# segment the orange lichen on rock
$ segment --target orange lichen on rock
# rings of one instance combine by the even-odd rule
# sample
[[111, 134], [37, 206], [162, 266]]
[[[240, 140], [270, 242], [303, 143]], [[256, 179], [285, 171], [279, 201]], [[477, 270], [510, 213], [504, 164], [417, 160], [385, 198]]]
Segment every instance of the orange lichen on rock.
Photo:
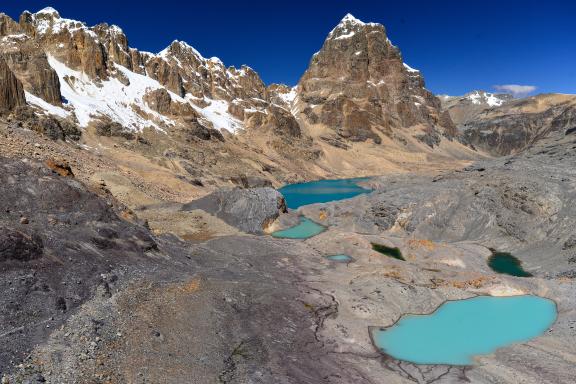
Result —
[[408, 247], [411, 249], [415, 249], [424, 248], [429, 251], [436, 249], [437, 245], [433, 242], [429, 240], [425, 239], [410, 239], [408, 242]]
[[74, 177], [74, 175], [70, 166], [66, 160], [59, 160], [51, 158], [45, 161], [46, 166], [61, 176], [66, 177]]
[[485, 285], [493, 280], [493, 277], [486, 277], [482, 276], [477, 278], [467, 280], [453, 281], [448, 281], [444, 279], [435, 277], [430, 279], [431, 282], [434, 287], [444, 287], [448, 286], [460, 289], [473, 288], [478, 289], [484, 287]]

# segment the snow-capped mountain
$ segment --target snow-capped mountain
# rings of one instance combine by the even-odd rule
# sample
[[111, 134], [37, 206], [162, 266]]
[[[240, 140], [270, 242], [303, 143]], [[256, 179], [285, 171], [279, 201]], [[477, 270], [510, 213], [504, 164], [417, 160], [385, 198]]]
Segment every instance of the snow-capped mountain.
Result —
[[[251, 113], [268, 113], [271, 104], [268, 90], [257, 74], [246, 65], [241, 68], [227, 67], [217, 58], [206, 59], [196, 50], [185, 42], [175, 41], [159, 53], [141, 52], [129, 46], [127, 38], [119, 26], [103, 24], [90, 27], [79, 21], [63, 18], [54, 8], [46, 8], [36, 13], [24, 12], [17, 23], [5, 15], [1, 15], [2, 35], [1, 51], [16, 74], [31, 78], [38, 77], [39, 67], [52, 74], [53, 80], [46, 83], [41, 91], [33, 82], [22, 81], [30, 104], [61, 117], [70, 116], [82, 127], [86, 127], [93, 121], [104, 118], [120, 123], [127, 129], [137, 131], [150, 127], [164, 131], [186, 120], [190, 123], [191, 119], [215, 129], [235, 132], [245, 126], [244, 119]], [[39, 64], [35, 68], [21, 66], [19, 58], [24, 51]], [[289, 108], [285, 98], [276, 97], [274, 105], [280, 108]]]
[[513, 99], [513, 96], [509, 94], [499, 94], [491, 93], [480, 90], [476, 90], [466, 94], [463, 96], [456, 96], [440, 95], [438, 96], [442, 102], [447, 104], [451, 103], [453, 104], [457, 102], [464, 103], [470, 103], [474, 105], [480, 105], [489, 107], [493, 107], [500, 106], [509, 101]]
[[[439, 119], [439, 107], [437, 99], [425, 89], [421, 73], [403, 62], [398, 48], [390, 42], [382, 25], [362, 22], [349, 14], [329, 33], [323, 47], [313, 58], [298, 87], [293, 89], [282, 86], [266, 87], [256, 72], [246, 65], [239, 68], [227, 67], [217, 58], [206, 58], [186, 42], [176, 40], [159, 53], [142, 52], [129, 46], [127, 38], [121, 28], [115, 25], [101, 24], [91, 27], [82, 22], [61, 17], [55, 9], [49, 7], [34, 13], [24, 12], [17, 23], [2, 14], [2, 42], [0, 50], [17, 77], [30, 78], [23, 81], [28, 103], [59, 117], [70, 117], [83, 128], [100, 119], [113, 120], [127, 129], [137, 131], [148, 127], [163, 131], [187, 121], [234, 133], [240, 130], [278, 119], [265, 116], [281, 113], [283, 119], [298, 119], [298, 112], [305, 112], [309, 119], [330, 125], [343, 137], [358, 140], [369, 138], [380, 141], [378, 132], [389, 134], [391, 129], [421, 123], [433, 126]], [[38, 64], [34, 67], [20, 65], [19, 57], [24, 50]], [[391, 116], [375, 109], [368, 101], [376, 97]], [[38, 78], [40, 68], [50, 75], [50, 81]], [[330, 95], [319, 105], [317, 98], [318, 93]], [[339, 116], [334, 122], [331, 113], [336, 103]], [[352, 101], [359, 93], [365, 102]], [[297, 110], [292, 105], [295, 100], [301, 101]], [[297, 133], [294, 128], [287, 133]]]
[[[271, 167], [260, 163], [281, 164], [282, 174], [293, 168], [296, 179], [303, 168], [318, 173], [334, 172], [335, 167], [351, 168], [348, 164], [359, 160], [351, 153], [339, 153], [339, 164], [315, 164], [329, 161], [332, 151], [347, 151], [353, 146], [373, 147], [384, 144], [401, 151], [436, 151], [442, 142], [460, 145], [451, 140], [457, 132], [448, 114], [441, 111], [439, 99], [426, 89], [422, 73], [403, 61], [399, 48], [388, 39], [384, 25], [373, 23], [365, 23], [348, 14], [328, 34], [321, 49], [311, 58], [310, 65], [295, 88], [280, 84], [266, 85], [252, 68], [227, 66], [217, 57], [207, 58], [186, 42], [175, 40], [157, 54], [130, 47], [128, 38], [120, 27], [104, 23], [93, 26], [63, 17], [54, 8], [46, 8], [34, 13], [24, 11], [17, 22], [4, 14], [0, 14], [0, 56], [5, 62], [5, 68], [13, 77], [9, 86], [11, 97], [20, 101], [3, 107], [13, 110], [13, 119], [32, 129], [42, 125], [73, 127], [72, 132], [94, 129], [98, 136], [136, 137], [148, 132], [150, 146], [166, 139], [175, 153], [190, 157], [189, 145], [202, 147], [200, 158], [193, 166], [202, 167], [208, 155], [212, 162], [229, 162], [230, 174], [242, 165], [223, 154], [232, 147], [236, 157], [250, 156], [250, 166], [260, 172]], [[381, 157], [391, 156], [395, 152], [376, 149], [372, 166], [376, 169]], [[461, 148], [445, 153], [449, 157]], [[52, 136], [60, 138], [67, 136], [63, 133]], [[56, 122], [44, 122], [51, 116]], [[207, 156], [205, 146], [212, 148]], [[27, 103], [28, 109], [18, 108]]]
[[468, 93], [462, 96], [454, 96], [442, 95], [438, 96], [442, 104], [442, 108], [450, 113], [452, 119], [456, 125], [460, 126], [473, 119], [481, 112], [487, 109], [501, 106], [513, 100], [513, 96], [509, 94], [499, 94], [491, 93], [480, 90], [476, 90]]

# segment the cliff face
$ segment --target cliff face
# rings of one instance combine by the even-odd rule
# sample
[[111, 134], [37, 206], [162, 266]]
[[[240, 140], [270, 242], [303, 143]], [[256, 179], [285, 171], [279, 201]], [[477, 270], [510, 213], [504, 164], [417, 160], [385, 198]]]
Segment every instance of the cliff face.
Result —
[[313, 124], [320, 123], [332, 128], [340, 137], [355, 141], [373, 140], [379, 144], [382, 134], [390, 136], [394, 130], [415, 126], [420, 126], [423, 132], [431, 132], [435, 135], [445, 135], [451, 137], [457, 134], [447, 116], [441, 117], [440, 101], [424, 87], [424, 81], [419, 71], [412, 68], [403, 62], [400, 51], [387, 37], [385, 28], [379, 24], [363, 22], [348, 14], [329, 34], [320, 51], [314, 55], [307, 70], [299, 82], [298, 93], [300, 108], [308, 122]]
[[25, 98], [23, 88], [21, 83], [12, 72], [3, 58], [0, 56], [0, 113], [4, 111], [9, 111], [15, 108], [15, 107], [25, 105]]
[[50, 67], [45, 53], [38, 43], [24, 32], [27, 30], [4, 14], [0, 14], [0, 55], [3, 56], [11, 70], [23, 84], [25, 90], [54, 105], [61, 105], [61, 99], [59, 79], [55, 71]]

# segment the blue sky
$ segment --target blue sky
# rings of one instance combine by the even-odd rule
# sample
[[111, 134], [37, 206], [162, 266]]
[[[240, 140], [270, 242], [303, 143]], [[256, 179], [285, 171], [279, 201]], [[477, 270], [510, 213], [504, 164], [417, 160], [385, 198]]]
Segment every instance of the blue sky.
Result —
[[490, 0], [476, 1], [370, 1], [366, 0], [332, 1], [213, 1], [189, 2], [165, 0], [159, 2], [95, 1], [35, 1], [19, 0], [1, 3], [0, 10], [15, 18], [25, 9], [36, 11], [46, 6], [53, 6], [65, 17], [85, 21], [91, 25], [104, 21], [119, 25], [126, 32], [131, 46], [156, 53], [175, 39], [186, 41], [207, 57], [218, 56], [228, 65], [247, 64], [257, 71], [266, 83], [281, 82], [294, 85], [305, 70], [313, 53], [319, 50], [327, 34], [347, 12], [366, 22], [377, 22], [385, 25], [390, 39], [399, 46], [407, 63], [423, 72], [428, 88], [438, 94], [462, 94], [473, 89], [494, 90], [493, 85], [514, 84], [536, 86], [536, 93], [545, 92], [576, 93], [576, 1], [494, 1]]

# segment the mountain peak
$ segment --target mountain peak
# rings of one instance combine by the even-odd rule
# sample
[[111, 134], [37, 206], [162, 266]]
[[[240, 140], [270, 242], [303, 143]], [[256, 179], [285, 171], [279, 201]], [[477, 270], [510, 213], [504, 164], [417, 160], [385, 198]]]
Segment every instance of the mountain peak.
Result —
[[199, 58], [198, 59], [204, 60], [204, 57], [193, 47], [184, 41], [177, 40], [173, 40], [166, 48], [158, 53], [158, 56], [165, 58], [170, 55], [178, 54], [183, 53], [191, 53]]
[[360, 25], [364, 25], [366, 24], [352, 15], [353, 14], [347, 13], [342, 19], [339, 24], [350, 23]]
[[366, 23], [358, 19], [348, 12], [332, 30], [329, 34], [327, 38], [337, 40], [343, 39], [347, 39], [353, 36], [357, 33], [363, 32], [366, 26], [375, 27], [382, 26], [377, 23]]
[[48, 15], [52, 16], [56, 18], [60, 18], [60, 16], [59, 12], [55, 9], [51, 7], [46, 7], [35, 13], [35, 15]]

